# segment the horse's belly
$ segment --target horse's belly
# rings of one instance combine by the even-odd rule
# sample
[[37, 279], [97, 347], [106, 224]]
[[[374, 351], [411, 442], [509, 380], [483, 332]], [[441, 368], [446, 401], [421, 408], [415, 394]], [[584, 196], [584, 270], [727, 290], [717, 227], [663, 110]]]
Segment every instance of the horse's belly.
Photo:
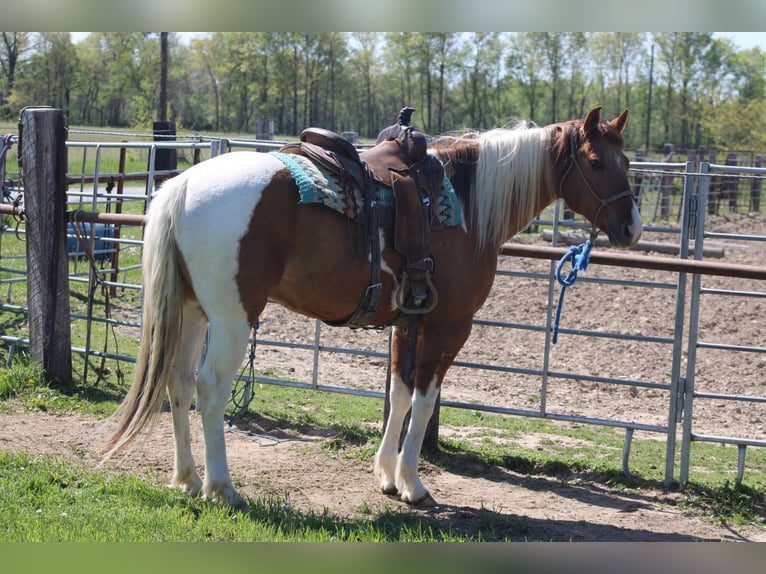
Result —
[[[271, 295], [274, 300], [294, 311], [330, 322], [345, 320], [354, 312], [372, 281], [371, 270], [371, 261], [362, 226], [351, 222], [347, 218], [321, 206], [305, 205], [297, 210], [293, 250], [286, 263], [280, 284]], [[392, 314], [389, 302], [392, 283], [386, 272], [385, 254], [380, 279], [382, 287], [379, 309], [376, 320], [380, 322], [389, 321]]]

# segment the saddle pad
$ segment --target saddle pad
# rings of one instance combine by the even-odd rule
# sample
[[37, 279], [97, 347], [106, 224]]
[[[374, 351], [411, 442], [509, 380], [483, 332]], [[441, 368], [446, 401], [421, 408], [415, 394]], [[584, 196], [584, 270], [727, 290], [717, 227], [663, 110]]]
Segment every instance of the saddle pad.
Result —
[[[354, 211], [354, 207], [362, 203], [361, 190], [354, 189], [356, 196], [355, 201], [349, 202], [336, 176], [325, 171], [303, 156], [278, 152], [269, 153], [281, 161], [292, 175], [298, 187], [301, 204], [315, 203], [322, 204], [353, 219], [357, 215]], [[450, 181], [445, 176], [437, 203], [434, 207], [434, 223], [441, 227], [459, 225], [463, 225], [463, 216], [456, 193]], [[392, 209], [394, 204], [392, 188], [377, 185], [375, 196], [381, 207]]]

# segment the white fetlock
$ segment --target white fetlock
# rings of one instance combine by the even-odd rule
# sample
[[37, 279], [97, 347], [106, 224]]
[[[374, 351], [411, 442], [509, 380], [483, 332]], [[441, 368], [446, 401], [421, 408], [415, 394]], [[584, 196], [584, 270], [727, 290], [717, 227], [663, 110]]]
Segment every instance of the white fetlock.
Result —
[[195, 471], [183, 478], [175, 477], [174, 478], [170, 486], [181, 490], [185, 493], [191, 496], [196, 496], [201, 491], [202, 485], [202, 481]]
[[203, 486], [203, 499], [217, 503], [234, 507], [246, 507], [247, 504], [245, 500], [230, 483], [217, 483]]
[[397, 469], [397, 477], [396, 484], [402, 501], [406, 503], [415, 505], [430, 497], [429, 493], [417, 475], [417, 470], [409, 467], [405, 467], [400, 464]]
[[380, 482], [380, 487], [383, 493], [388, 494], [395, 494], [397, 490], [395, 478], [395, 459], [383, 456], [378, 452], [375, 457], [374, 471]]

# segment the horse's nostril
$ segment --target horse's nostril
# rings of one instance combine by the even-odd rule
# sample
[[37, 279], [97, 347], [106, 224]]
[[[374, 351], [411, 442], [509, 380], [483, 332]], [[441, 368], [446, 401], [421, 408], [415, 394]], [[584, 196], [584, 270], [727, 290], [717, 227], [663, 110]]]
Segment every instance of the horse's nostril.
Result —
[[623, 225], [622, 233], [623, 233], [622, 237], [626, 245], [634, 245], [639, 239], [642, 234], [643, 226], [640, 218], [637, 222], [633, 217], [631, 221]]

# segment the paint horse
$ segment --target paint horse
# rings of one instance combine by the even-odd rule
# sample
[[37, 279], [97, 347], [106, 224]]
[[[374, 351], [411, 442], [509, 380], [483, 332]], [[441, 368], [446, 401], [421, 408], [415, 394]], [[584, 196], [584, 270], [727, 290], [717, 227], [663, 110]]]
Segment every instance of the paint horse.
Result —
[[[224, 414], [234, 375], [241, 366], [251, 327], [270, 299], [295, 312], [330, 323], [340, 322], [352, 315], [370, 280], [371, 255], [358, 248], [362, 230], [341, 214], [317, 204], [299, 204], [297, 184], [283, 163], [272, 154], [243, 151], [221, 155], [196, 165], [164, 184], [151, 203], [146, 224], [143, 257], [144, 300], [142, 337], [134, 381], [118, 412], [119, 426], [105, 448], [108, 457], [129, 443], [161, 408], [167, 389], [172, 415], [175, 448], [172, 484], [188, 493], [234, 505], [244, 502], [231, 483], [225, 449]], [[559, 198], [592, 223], [594, 232], [604, 231], [614, 246], [626, 248], [635, 244], [642, 232], [642, 222], [627, 181], [629, 162], [623, 152], [627, 110], [610, 122], [602, 119], [597, 106], [585, 118], [541, 127], [498, 129], [432, 146], [429, 152], [441, 161], [460, 202], [464, 224], [431, 231], [430, 248], [434, 266], [432, 280], [439, 297], [434, 309], [417, 317], [415, 360], [407, 378], [402, 377], [408, 328], [394, 325], [391, 338], [390, 415], [374, 463], [381, 490], [413, 505], [435, 504], [417, 471], [424, 434], [446, 373], [471, 332], [473, 316], [483, 304], [493, 283], [500, 245], [527, 226], [541, 210]], [[369, 321], [370, 326], [391, 326], [400, 314], [395, 298], [404, 260], [393, 247], [390, 229], [378, 229], [382, 288], [379, 307]], [[190, 447], [189, 411], [196, 391], [204, 430], [205, 460], [204, 481], [198, 476]], [[205, 357], [195, 376], [207, 325], [210, 333]], [[407, 429], [402, 428], [409, 410], [411, 414]]]

